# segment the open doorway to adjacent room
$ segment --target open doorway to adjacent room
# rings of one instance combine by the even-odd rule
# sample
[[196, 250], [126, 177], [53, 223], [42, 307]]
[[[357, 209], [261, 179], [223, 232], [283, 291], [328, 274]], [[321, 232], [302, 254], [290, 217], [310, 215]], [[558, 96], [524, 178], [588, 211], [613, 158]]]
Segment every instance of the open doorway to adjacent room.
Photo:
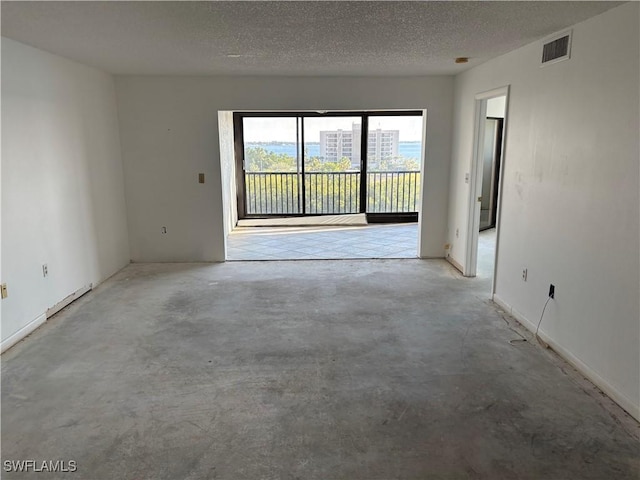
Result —
[[234, 112], [235, 187], [237, 202], [237, 222], [228, 234], [227, 260], [258, 260], [368, 258], [416, 258], [418, 254], [418, 223], [422, 183], [422, 169], [424, 153], [424, 123], [423, 111], [301, 112]]
[[505, 131], [508, 96], [508, 88], [506, 87], [476, 96], [476, 111], [474, 157], [471, 177], [476, 181], [471, 183], [469, 244], [465, 275], [492, 278], [492, 294], [496, 267], [499, 221], [501, 176], [503, 165]]

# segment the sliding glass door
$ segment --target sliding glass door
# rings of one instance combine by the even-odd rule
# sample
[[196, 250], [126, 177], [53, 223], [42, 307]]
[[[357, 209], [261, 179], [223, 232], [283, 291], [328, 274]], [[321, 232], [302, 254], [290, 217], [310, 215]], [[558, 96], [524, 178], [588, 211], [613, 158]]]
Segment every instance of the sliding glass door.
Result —
[[299, 119], [295, 117], [244, 117], [242, 121], [244, 141], [242, 163], [245, 197], [245, 215], [250, 216], [273, 215], [277, 216], [302, 214], [303, 210], [301, 202], [302, 188], [302, 166], [299, 146]]
[[304, 147], [303, 163], [304, 171], [304, 197], [305, 213], [310, 215], [360, 213], [361, 161], [361, 116], [325, 116], [323, 117], [303, 117]]
[[420, 195], [420, 167], [422, 155], [422, 116], [417, 116], [373, 115], [368, 117], [367, 162], [367, 212], [390, 214], [417, 212]]
[[418, 202], [420, 195], [420, 166], [422, 155], [422, 112], [333, 112], [327, 113], [306, 112], [289, 114], [235, 113], [238, 200], [239, 217], [288, 216], [366, 213], [369, 219], [381, 218], [417, 220]]

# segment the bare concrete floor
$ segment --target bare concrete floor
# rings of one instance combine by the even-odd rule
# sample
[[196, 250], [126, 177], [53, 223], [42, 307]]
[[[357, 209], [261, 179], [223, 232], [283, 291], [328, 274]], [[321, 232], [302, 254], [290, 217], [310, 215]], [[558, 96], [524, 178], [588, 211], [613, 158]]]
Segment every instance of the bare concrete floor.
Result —
[[75, 460], [79, 470], [74, 474], [3, 474], [3, 478], [165, 479], [598, 479], [637, 479], [640, 472], [638, 424], [548, 351], [531, 342], [509, 343], [523, 333], [488, 301], [489, 280], [461, 278], [445, 261], [397, 260], [358, 260], [346, 261], [248, 262], [208, 265], [198, 264], [130, 265], [2, 356], [2, 459]]

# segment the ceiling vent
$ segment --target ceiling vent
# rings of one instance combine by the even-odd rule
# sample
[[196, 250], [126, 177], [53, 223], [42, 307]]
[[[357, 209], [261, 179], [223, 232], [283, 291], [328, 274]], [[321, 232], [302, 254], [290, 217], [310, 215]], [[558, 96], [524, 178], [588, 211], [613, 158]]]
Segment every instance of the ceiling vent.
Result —
[[546, 40], [543, 45], [542, 57], [542, 61], [541, 63], [543, 66], [569, 59], [570, 58], [571, 44], [571, 30], [558, 35], [556, 35], [550, 39]]

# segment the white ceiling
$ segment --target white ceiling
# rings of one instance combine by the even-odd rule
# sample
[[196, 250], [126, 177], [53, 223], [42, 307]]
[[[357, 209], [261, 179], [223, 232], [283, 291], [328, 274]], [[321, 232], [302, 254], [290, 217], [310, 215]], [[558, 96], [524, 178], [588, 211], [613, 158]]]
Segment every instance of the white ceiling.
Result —
[[[201, 2], [10, 2], [2, 1], [2, 35], [116, 74], [265, 75], [415, 75], [454, 74], [615, 7], [622, 2], [424, 2], [367, 1]], [[453, 60], [459, 56], [472, 57], [467, 65], [456, 65]]]

